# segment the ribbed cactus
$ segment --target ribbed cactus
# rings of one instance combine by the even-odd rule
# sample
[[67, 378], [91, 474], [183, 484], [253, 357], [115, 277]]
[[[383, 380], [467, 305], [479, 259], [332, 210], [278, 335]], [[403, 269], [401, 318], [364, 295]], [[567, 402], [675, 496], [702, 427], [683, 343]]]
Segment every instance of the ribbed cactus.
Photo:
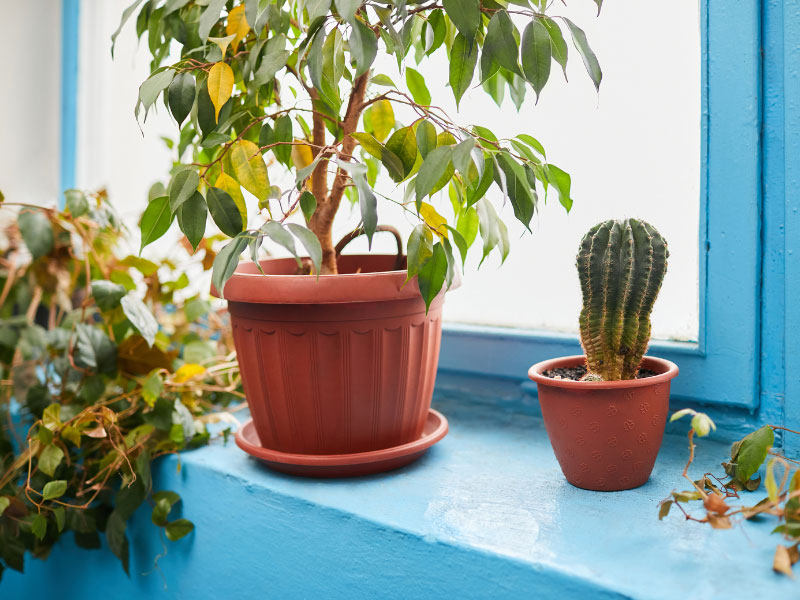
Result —
[[583, 306], [580, 316], [580, 334], [590, 378], [597, 376], [607, 381], [633, 379], [636, 375], [643, 356], [647, 349], [651, 330], [650, 316], [667, 268], [668, 251], [666, 242], [654, 227], [643, 221], [633, 219], [605, 221], [592, 228], [583, 238], [577, 258], [577, 264], [583, 299]]

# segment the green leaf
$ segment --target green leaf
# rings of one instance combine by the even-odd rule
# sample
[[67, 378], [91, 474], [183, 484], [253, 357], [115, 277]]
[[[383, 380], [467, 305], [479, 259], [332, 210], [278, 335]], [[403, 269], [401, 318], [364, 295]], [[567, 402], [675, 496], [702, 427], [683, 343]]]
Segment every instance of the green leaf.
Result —
[[233, 274], [238, 266], [239, 258], [241, 254], [247, 246], [249, 241], [249, 237], [241, 234], [238, 235], [218, 253], [213, 262], [212, 275], [212, 283], [222, 298], [224, 291], [224, 285]]
[[561, 31], [557, 23], [548, 17], [542, 17], [541, 21], [548, 33], [551, 43], [551, 51], [552, 57], [562, 68], [566, 80], [567, 78], [566, 69], [568, 58], [568, 47]]
[[432, 150], [437, 147], [437, 136], [435, 128], [433, 124], [426, 120], [422, 120], [417, 124], [416, 140], [419, 151], [423, 159], [427, 157], [428, 153]]
[[206, 42], [213, 27], [217, 22], [220, 16], [221, 11], [227, 0], [209, 0], [207, 7], [202, 13], [198, 22], [198, 35], [201, 42]]
[[433, 254], [433, 235], [427, 225], [420, 223], [412, 230], [407, 243], [407, 280], [411, 278], [418, 273], [420, 268]]
[[[270, 185], [266, 166], [258, 146], [247, 140], [241, 139], [233, 145], [230, 151], [230, 161], [236, 178], [242, 186], [261, 201], [265, 200], [269, 197]], [[211, 205], [211, 201], [206, 198], [213, 217], [214, 211]], [[290, 150], [291, 146], [284, 146]]]
[[468, 249], [472, 245], [477, 236], [479, 225], [479, 220], [477, 212], [472, 206], [463, 211], [458, 217], [456, 228], [463, 238]]
[[8, 497], [4, 496], [0, 496], [0, 517], [8, 507], [10, 504], [10, 500]]
[[432, 256], [425, 261], [419, 269], [417, 276], [421, 295], [426, 305], [426, 311], [429, 309], [432, 302], [441, 290], [444, 284], [448, 269], [448, 263], [446, 254], [442, 243], [437, 243], [433, 248]]
[[764, 481], [766, 491], [771, 502], [778, 502], [779, 491], [774, 472], [775, 459], [771, 459], [767, 464], [765, 480]]
[[353, 175], [353, 179], [359, 194], [359, 203], [362, 220], [362, 224], [368, 241], [368, 247], [371, 249], [372, 238], [377, 227], [377, 200], [364, 175]]
[[182, 203], [177, 212], [177, 218], [179, 226], [194, 250], [196, 250], [200, 242], [204, 238], [208, 212], [205, 199], [199, 191], [195, 191], [189, 199]]
[[85, 215], [89, 210], [89, 203], [84, 193], [79, 190], [73, 189], [64, 191], [66, 206], [70, 213], [74, 217], [79, 217]]
[[411, 126], [398, 129], [389, 139], [386, 144], [386, 148], [400, 159], [403, 169], [403, 178], [408, 177], [411, 173], [414, 167], [417, 157], [417, 149], [416, 134]]
[[451, 51], [449, 74], [449, 82], [455, 97], [457, 108], [463, 95], [469, 87], [473, 78], [478, 56], [478, 44], [473, 40], [468, 39], [459, 32], [454, 39]]
[[158, 98], [159, 94], [170, 85], [176, 72], [171, 69], [166, 69], [153, 74], [146, 80], [142, 83], [139, 89], [139, 98], [146, 111], [150, 108]]
[[552, 164], [546, 164], [544, 168], [545, 176], [548, 182], [555, 187], [558, 193], [560, 202], [569, 213], [573, 204], [573, 200], [570, 195], [571, 193], [571, 179], [569, 174]]
[[[126, 521], [131, 517], [144, 500], [147, 494], [146, 488], [139, 477], [128, 485], [122, 484], [114, 499], [115, 512], [119, 513], [120, 517]], [[144, 425], [151, 431], [155, 428], [151, 425]]]
[[[243, 227], [242, 219], [239, 210], [231, 196], [223, 190], [215, 187], [210, 187], [207, 192], [206, 201], [209, 211], [214, 221], [222, 232], [231, 237], [235, 236], [242, 231]], [[260, 152], [257, 157], [261, 160]]]
[[46, 255], [52, 251], [54, 244], [54, 235], [51, 223], [43, 210], [25, 207], [20, 212], [17, 218], [17, 222], [20, 233], [25, 243], [33, 258], [37, 259]]
[[481, 22], [480, 0], [443, 0], [443, 7], [448, 16], [456, 27], [460, 35], [471, 41], [477, 32]]
[[32, 523], [31, 527], [31, 531], [40, 542], [45, 536], [46, 534], [47, 525], [47, 521], [45, 517], [39, 512], [35, 517]]
[[[159, 369], [154, 369], [145, 380], [142, 386], [142, 396], [145, 401], [150, 407], [154, 406], [156, 401], [161, 395], [164, 389], [164, 384]], [[189, 319], [187, 314], [187, 320], [191, 321], [194, 319]]]
[[90, 371], [107, 374], [112, 374], [116, 372], [116, 346], [100, 328], [79, 322], [76, 326], [74, 342], [74, 358], [76, 365]]
[[503, 152], [495, 156], [505, 177], [506, 191], [511, 201], [515, 215], [520, 222], [528, 228], [535, 209], [535, 197], [532, 193], [523, 167], [507, 153]]
[[354, 18], [352, 24], [352, 30], [349, 42], [350, 52], [356, 63], [356, 77], [363, 75], [371, 66], [377, 54], [377, 41], [374, 32], [365, 24], [359, 19]]
[[318, 276], [322, 259], [322, 251], [320, 243], [315, 234], [305, 227], [294, 223], [289, 223], [285, 225], [291, 232], [301, 243], [308, 253]]
[[291, 52], [285, 49], [286, 45], [286, 38], [282, 33], [269, 39], [262, 50], [262, 56], [260, 65], [255, 73], [253, 82], [255, 87], [260, 87], [273, 79], [278, 71], [283, 68], [286, 64]]
[[156, 335], [158, 331], [158, 323], [153, 315], [146, 305], [137, 297], [129, 294], [121, 299], [121, 305], [124, 313], [133, 326], [141, 335], [151, 348], [154, 344]]
[[198, 173], [194, 169], [188, 168], [180, 171], [174, 176], [170, 184], [169, 190], [170, 208], [173, 213], [177, 212], [178, 208], [196, 192], [200, 182]]
[[[287, 249], [294, 257], [297, 257], [297, 253], [293, 237], [284, 227], [280, 222], [273, 220], [269, 220], [259, 229], [267, 236], [275, 242]], [[298, 259], [298, 265], [301, 263]]]
[[395, 117], [392, 105], [389, 100], [384, 99], [376, 102], [364, 112], [364, 123], [365, 127], [379, 142], [383, 142], [395, 126]]
[[282, 115], [275, 120], [275, 138], [273, 143], [284, 142], [284, 143], [273, 148], [273, 152], [277, 160], [289, 167], [291, 166], [291, 150], [292, 146], [285, 142], [291, 142], [293, 138], [293, 131], [291, 118], [287, 115]]
[[537, 100], [549, 77], [551, 65], [551, 45], [550, 36], [546, 28], [538, 19], [534, 18], [524, 30], [521, 45], [522, 68], [526, 79], [530, 82], [536, 94]]
[[599, 91], [599, 87], [602, 80], [602, 72], [596, 56], [589, 45], [584, 31], [574, 24], [571, 20], [564, 18], [572, 36], [573, 42], [576, 48], [581, 56], [586, 69], [597, 90]]
[[144, 0], [136, 0], [124, 10], [120, 22], [117, 28], [111, 36], [112, 45], [111, 46], [111, 53], [112, 59], [114, 55], [115, 43], [118, 36], [124, 26], [132, 14], [141, 3]]
[[[485, 54], [489, 49], [492, 58], [498, 65], [518, 75], [522, 75], [519, 68], [518, 61], [519, 50], [518, 45], [518, 33], [506, 10], [498, 10], [492, 17], [488, 25], [483, 51]], [[488, 78], [487, 73], [481, 73], [484, 79]]]
[[45, 484], [42, 493], [44, 501], [56, 499], [64, 495], [67, 489], [67, 480], [53, 480], [55, 481], [50, 481]]
[[195, 101], [196, 93], [196, 86], [195, 79], [189, 71], [177, 74], [168, 87], [168, 103], [170, 111], [180, 127], [180, 125], [190, 113]]
[[107, 311], [112, 310], [118, 306], [121, 299], [126, 293], [125, 287], [107, 280], [96, 280], [91, 282], [91, 292], [96, 304], [101, 311]]
[[469, 177], [469, 169], [472, 164], [471, 153], [476, 144], [472, 137], [467, 137], [466, 139], [458, 143], [453, 149], [452, 161], [454, 166], [465, 179]]
[[452, 156], [453, 148], [448, 146], [434, 148], [424, 160], [420, 168], [415, 181], [415, 191], [417, 203], [420, 203], [424, 197], [430, 193], [439, 182], [450, 164]]
[[742, 439], [738, 444], [738, 451], [733, 460], [736, 466], [735, 471], [736, 478], [744, 484], [756, 473], [763, 463], [774, 443], [774, 433], [771, 427], [765, 425]]
[[305, 0], [305, 8], [308, 14], [309, 23], [313, 22], [319, 17], [325, 16], [330, 9], [331, 4], [331, 0]]
[[172, 223], [173, 215], [170, 209], [170, 202], [168, 196], [163, 196], [154, 200], [149, 203], [144, 212], [140, 223], [141, 237], [141, 244], [140, 253], [149, 244], [163, 236], [167, 231]]
[[54, 444], [50, 444], [43, 449], [40, 454], [38, 460], [38, 468], [48, 476], [53, 477], [56, 469], [61, 463], [64, 457], [64, 452], [60, 447]]
[[310, 220], [316, 210], [317, 204], [315, 196], [311, 193], [305, 190], [300, 196], [299, 200], [299, 204], [307, 223]]
[[126, 573], [129, 571], [129, 543], [126, 534], [126, 529], [127, 525], [126, 521], [118, 511], [114, 510], [110, 514], [106, 524], [105, 535], [110, 550], [119, 558]]
[[194, 530], [194, 524], [190, 521], [184, 518], [181, 518], [166, 524], [165, 531], [167, 538], [171, 541], [176, 541], [184, 537]]
[[344, 21], [352, 23], [354, 21], [356, 12], [364, 0], [336, 0], [336, 8]]
[[418, 104], [428, 106], [431, 104], [431, 95], [425, 83], [424, 77], [417, 71], [410, 67], [406, 67], [406, 82], [414, 100]]

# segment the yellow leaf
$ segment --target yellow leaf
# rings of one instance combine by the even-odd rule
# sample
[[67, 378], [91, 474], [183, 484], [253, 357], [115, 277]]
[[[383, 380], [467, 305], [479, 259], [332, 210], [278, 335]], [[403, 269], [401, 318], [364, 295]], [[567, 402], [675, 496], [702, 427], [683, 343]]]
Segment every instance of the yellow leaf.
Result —
[[248, 221], [246, 204], [238, 182], [231, 176], [223, 172], [217, 178], [214, 186], [225, 191], [230, 195], [237, 207], [242, 218], [242, 222], [246, 225]]
[[232, 35], [229, 35], [225, 37], [209, 37], [208, 40], [217, 44], [221, 51], [223, 58], [224, 58], [229, 44], [236, 39], [236, 34]]
[[393, 128], [395, 124], [395, 117], [391, 102], [385, 99], [375, 103], [369, 111], [369, 120], [373, 135], [377, 139], [382, 142], [386, 139]]
[[423, 202], [419, 211], [420, 215], [428, 226], [431, 227], [440, 238], [444, 238], [448, 237], [447, 229], [443, 226], [447, 224], [447, 220], [441, 215], [440, 215], [432, 205]]
[[188, 363], [181, 366], [175, 373], [172, 380], [176, 383], [183, 383], [204, 374], [207, 370], [201, 365], [192, 363]]
[[229, 65], [223, 62], [217, 62], [211, 68], [209, 73], [207, 85], [210, 98], [215, 108], [215, 120], [218, 121], [220, 111], [222, 107], [228, 100], [231, 96], [234, 82], [234, 76], [233, 71]]
[[230, 35], [235, 35], [235, 38], [232, 43], [233, 50], [235, 51], [240, 41], [245, 38], [250, 30], [250, 26], [246, 20], [245, 11], [245, 6], [242, 4], [232, 9], [228, 15], [228, 18], [226, 28], [226, 33]]
[[81, 444], [81, 435], [79, 430], [72, 426], [68, 425], [62, 429], [60, 435], [63, 440], [71, 442], [76, 447], [80, 448]]
[[231, 167], [234, 175], [241, 185], [260, 200], [266, 200], [269, 196], [270, 189], [267, 169], [258, 146], [247, 140], [240, 140], [231, 147], [230, 154]]
[[[313, 157], [312, 151], [310, 146], [306, 144], [300, 145], [293, 145], [291, 149], [291, 157], [294, 165], [297, 170], [300, 170], [311, 164]], [[311, 177], [307, 181], [307, 188], [313, 193], [311, 182]], [[294, 140], [298, 142], [302, 140]]]

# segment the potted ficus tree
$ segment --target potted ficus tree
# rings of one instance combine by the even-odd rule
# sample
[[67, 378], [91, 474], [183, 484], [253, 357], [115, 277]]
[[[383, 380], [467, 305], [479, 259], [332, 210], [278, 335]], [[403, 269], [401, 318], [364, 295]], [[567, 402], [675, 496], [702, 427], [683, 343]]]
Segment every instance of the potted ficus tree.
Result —
[[580, 315], [580, 338], [585, 354], [543, 361], [530, 368], [529, 375], [537, 384], [542, 413], [551, 443], [559, 463], [568, 481], [576, 486], [597, 491], [612, 491], [637, 487], [647, 482], [662, 441], [668, 409], [670, 382], [679, 372], [675, 363], [655, 357], [644, 357], [650, 338], [650, 315], [666, 272], [668, 253], [666, 241], [651, 224], [635, 219], [605, 221], [592, 228], [583, 238], [577, 258], [577, 267], [584, 305]]
[[[498, 0], [445, 0], [441, 3], [345, 0], [209, 0], [149, 0], [134, 17], [138, 36], [146, 34], [153, 59], [150, 76], [140, 87], [137, 116], [154, 108], [160, 95], [179, 126], [178, 161], [165, 195], [151, 199], [141, 222], [143, 247], [164, 234], [175, 219], [193, 249], [204, 239], [208, 216], [230, 240], [214, 259], [212, 281], [216, 294], [227, 299], [244, 384], [254, 421], [255, 439], [276, 466], [320, 465], [322, 458], [413, 445], [429, 427], [441, 438], [447, 422], [429, 409], [440, 344], [443, 293], [457, 281], [458, 270], [480, 232], [483, 258], [496, 250], [504, 260], [509, 248], [507, 229], [486, 192], [494, 185], [496, 205], [510, 203], [514, 216], [528, 228], [540, 195], [550, 189], [568, 211], [572, 204], [569, 175], [547, 160], [543, 146], [526, 132], [504, 141], [483, 125], [461, 127], [433, 104], [423, 76], [408, 64], [439, 52], [448, 54], [449, 73], [429, 75], [447, 78], [457, 103], [471, 85], [480, 85], [500, 103], [506, 86], [519, 108], [529, 84], [538, 96], [547, 82], [553, 61], [566, 72], [569, 36], [596, 87], [601, 83], [601, 70], [582, 30], [567, 18], [546, 16], [547, 1], [509, 2]], [[417, 223], [407, 240], [407, 258], [398, 234], [398, 255], [340, 255], [344, 244], [361, 233], [370, 241], [378, 230], [378, 197], [400, 205]], [[344, 199], [360, 209], [361, 225], [336, 246], [332, 227]], [[407, 86], [401, 87], [374, 66], [380, 49], [395, 59]], [[295, 258], [265, 258], [259, 253], [265, 239], [289, 251]], [[278, 188], [269, 174], [288, 169], [292, 173], [289, 186]], [[379, 195], [381, 170], [395, 184]], [[120, 29], [143, 2], [139, 0], [125, 10]], [[181, 53], [176, 62], [165, 62], [178, 45]], [[450, 196], [440, 207], [435, 199], [441, 190]], [[405, 123], [397, 119], [403, 109], [412, 115]], [[245, 249], [253, 261], [238, 265]]]

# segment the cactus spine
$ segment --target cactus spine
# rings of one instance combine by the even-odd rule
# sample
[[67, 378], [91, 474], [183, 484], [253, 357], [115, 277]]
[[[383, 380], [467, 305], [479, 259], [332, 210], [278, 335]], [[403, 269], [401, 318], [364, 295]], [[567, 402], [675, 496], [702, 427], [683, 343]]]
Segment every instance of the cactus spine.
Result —
[[650, 316], [667, 268], [668, 251], [666, 242], [654, 227], [643, 221], [632, 219], [606, 221], [595, 226], [584, 237], [578, 250], [577, 265], [584, 304], [580, 316], [580, 334], [589, 373], [608, 381], [635, 378], [649, 341], [651, 328]]

